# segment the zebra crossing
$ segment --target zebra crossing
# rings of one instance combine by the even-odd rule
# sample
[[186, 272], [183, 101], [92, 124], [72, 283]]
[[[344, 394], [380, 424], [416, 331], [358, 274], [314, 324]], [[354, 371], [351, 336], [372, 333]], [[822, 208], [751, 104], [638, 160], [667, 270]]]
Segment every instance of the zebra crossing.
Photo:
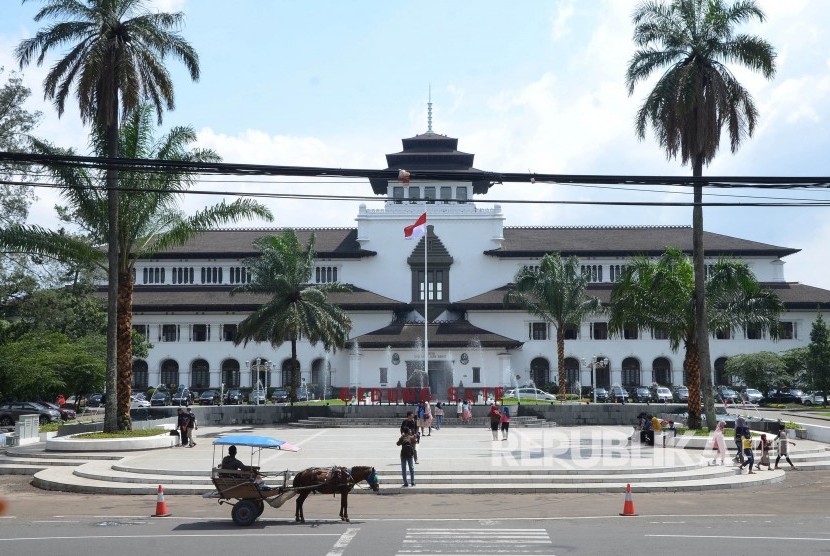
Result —
[[433, 556], [474, 554], [478, 556], [504, 556], [521, 555], [552, 556], [552, 541], [545, 529], [509, 528], [487, 527], [489, 528], [407, 528], [401, 549], [396, 553], [400, 556], [409, 556], [423, 554]]

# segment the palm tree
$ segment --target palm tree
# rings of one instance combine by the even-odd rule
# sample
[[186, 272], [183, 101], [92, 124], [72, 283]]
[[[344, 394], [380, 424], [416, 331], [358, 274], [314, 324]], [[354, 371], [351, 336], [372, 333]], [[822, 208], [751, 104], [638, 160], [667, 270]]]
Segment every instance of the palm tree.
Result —
[[[775, 50], [769, 43], [760, 37], [734, 33], [733, 26], [754, 19], [763, 21], [765, 16], [754, 0], [742, 0], [732, 3], [721, 0], [672, 0], [668, 3], [651, 0], [639, 4], [633, 15], [634, 40], [638, 48], [629, 63], [626, 77], [629, 96], [637, 84], [663, 68], [667, 67], [637, 113], [635, 124], [637, 135], [643, 140], [650, 123], [660, 145], [671, 159], [680, 153], [682, 164], [691, 164], [694, 178], [701, 178], [703, 165], [711, 162], [717, 152], [723, 127], [728, 128], [731, 151], [736, 152], [744, 138], [753, 134], [759, 116], [752, 96], [733, 76], [725, 64], [734, 62], [760, 72], [768, 79], [775, 74]], [[693, 249], [696, 298], [697, 345], [706, 397], [707, 427], [714, 429], [715, 423], [705, 302], [702, 194], [703, 180], [694, 180]]]
[[294, 231], [289, 229], [278, 236], [263, 237], [254, 242], [254, 246], [261, 252], [260, 256], [245, 261], [252, 274], [252, 281], [233, 289], [232, 294], [245, 293], [266, 294], [272, 297], [239, 324], [235, 343], [247, 345], [248, 341], [267, 342], [277, 348], [287, 340], [291, 346], [291, 373], [290, 398], [292, 403], [296, 401], [299, 378], [297, 363], [297, 340], [304, 339], [314, 345], [321, 341], [327, 350], [344, 347], [352, 326], [350, 318], [340, 307], [330, 302], [326, 295], [330, 293], [351, 291], [351, 286], [337, 282], [322, 284], [310, 284], [315, 258], [313, 235], [304, 249]]
[[515, 283], [504, 296], [504, 303], [517, 303], [529, 312], [554, 325], [556, 329], [558, 375], [559, 395], [564, 400], [566, 396], [566, 373], [564, 365], [564, 335], [566, 327], [579, 327], [587, 315], [603, 310], [599, 298], [585, 294], [589, 278], [581, 273], [578, 259], [574, 256], [564, 259], [556, 252], [544, 256], [541, 260], [538, 269], [526, 266], [517, 273], [514, 279]]
[[[702, 362], [699, 353], [695, 306], [695, 278], [692, 262], [679, 250], [670, 248], [654, 263], [645, 256], [634, 257], [629, 263], [611, 292], [609, 330], [619, 334], [626, 326], [633, 325], [639, 328], [656, 330], [665, 334], [673, 351], [685, 348], [684, 368], [687, 372], [689, 427], [700, 428], [700, 382]], [[731, 332], [746, 325], [768, 331], [771, 337], [778, 338], [778, 318], [783, 308], [781, 301], [772, 291], [762, 288], [745, 264], [732, 261], [720, 261], [712, 267], [705, 285], [707, 298], [707, 323], [710, 329]]]
[[[135, 110], [145, 98], [154, 106], [160, 124], [163, 108], [174, 109], [174, 96], [171, 76], [162, 63], [168, 55], [182, 60], [194, 82], [199, 78], [198, 54], [176, 31], [185, 19], [182, 13], [151, 13], [145, 6], [144, 0], [43, 0], [45, 4], [34, 17], [35, 21], [57, 18], [65, 19], [47, 27], [17, 46], [16, 55], [21, 68], [35, 60], [41, 66], [48, 52], [66, 45], [70, 49], [48, 72], [44, 81], [45, 98], [52, 99], [60, 116], [64, 111], [66, 99], [74, 86], [82, 120], [97, 128], [106, 145], [105, 152], [108, 158], [118, 158], [119, 109], [125, 116]], [[106, 170], [106, 183], [108, 194], [108, 265], [107, 388], [111, 393], [116, 391], [117, 352], [118, 240], [118, 172], [114, 167]], [[112, 431], [117, 427], [115, 396], [107, 396], [105, 415], [105, 430]]]
[[[117, 406], [118, 426], [122, 430], [131, 427], [129, 416], [132, 370], [131, 321], [135, 263], [141, 259], [185, 243], [195, 235], [219, 225], [235, 222], [242, 218], [256, 217], [271, 220], [272, 216], [269, 210], [257, 202], [241, 199], [229, 204], [222, 202], [186, 217], [177, 208], [182, 195], [193, 185], [196, 176], [181, 171], [147, 172], [124, 170], [119, 175], [123, 190], [119, 198], [118, 276], [119, 282], [117, 319], [118, 341]], [[29, 252], [69, 258], [102, 263], [100, 256], [96, 259], [89, 245], [102, 245], [107, 240], [108, 222], [107, 198], [103, 185], [106, 181], [106, 175], [80, 167], [49, 168], [55, 179], [65, 187], [63, 194], [69, 205], [59, 211], [63, 219], [81, 227], [86, 235], [86, 241], [37, 228], [20, 227], [0, 238]], [[144, 103], [121, 126], [119, 137], [119, 152], [127, 158], [198, 162], [214, 162], [220, 159], [213, 151], [188, 148], [197, 139], [194, 130], [188, 127], [176, 127], [158, 141], [153, 137], [152, 108]], [[55, 148], [38, 141], [33, 141], [34, 150], [42, 154], [70, 155], [75, 153]], [[105, 147], [105, 141], [92, 139], [99, 156]]]

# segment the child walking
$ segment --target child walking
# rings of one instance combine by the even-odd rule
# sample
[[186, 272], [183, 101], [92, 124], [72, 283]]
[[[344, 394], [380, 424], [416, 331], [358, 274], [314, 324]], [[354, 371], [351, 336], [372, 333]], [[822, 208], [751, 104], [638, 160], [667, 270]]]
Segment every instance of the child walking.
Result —
[[761, 434], [760, 440], [757, 442], [756, 449], [760, 451], [761, 455], [759, 462], [756, 467], [759, 471], [762, 464], [768, 466], [768, 470], [772, 470], [769, 451], [772, 445], [772, 441], [768, 440], [766, 434]]
[[743, 470], [744, 466], [748, 466], [748, 474], [754, 474], [753, 468], [754, 462], [754, 457], [752, 445], [750, 432], [747, 427], [742, 438], [744, 461], [740, 466], [740, 469]]
[[502, 436], [502, 440], [506, 441], [508, 437], [509, 425], [510, 423], [509, 408], [503, 406], [500, 421]]

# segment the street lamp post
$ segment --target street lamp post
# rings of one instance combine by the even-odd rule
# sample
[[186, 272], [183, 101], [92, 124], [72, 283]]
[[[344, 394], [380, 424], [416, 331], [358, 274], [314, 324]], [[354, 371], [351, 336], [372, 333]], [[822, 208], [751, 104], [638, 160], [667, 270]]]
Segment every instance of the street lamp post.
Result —
[[591, 360], [592, 361], [588, 362], [584, 359], [582, 359], [583, 364], [591, 369], [592, 386], [593, 394], [593, 401], [596, 405], [597, 400], [596, 395], [596, 368], [605, 368], [608, 364], [608, 358], [597, 358], [596, 356], [592, 356]]

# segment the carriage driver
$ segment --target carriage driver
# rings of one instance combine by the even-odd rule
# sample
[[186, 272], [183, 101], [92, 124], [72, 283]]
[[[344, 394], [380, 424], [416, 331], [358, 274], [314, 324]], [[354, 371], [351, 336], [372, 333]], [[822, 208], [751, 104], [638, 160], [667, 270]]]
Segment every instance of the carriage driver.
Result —
[[231, 445], [228, 449], [228, 454], [222, 460], [220, 467], [221, 469], [232, 470], [250, 471], [252, 467], [244, 465], [241, 461], [236, 458], [237, 449], [235, 445]]

